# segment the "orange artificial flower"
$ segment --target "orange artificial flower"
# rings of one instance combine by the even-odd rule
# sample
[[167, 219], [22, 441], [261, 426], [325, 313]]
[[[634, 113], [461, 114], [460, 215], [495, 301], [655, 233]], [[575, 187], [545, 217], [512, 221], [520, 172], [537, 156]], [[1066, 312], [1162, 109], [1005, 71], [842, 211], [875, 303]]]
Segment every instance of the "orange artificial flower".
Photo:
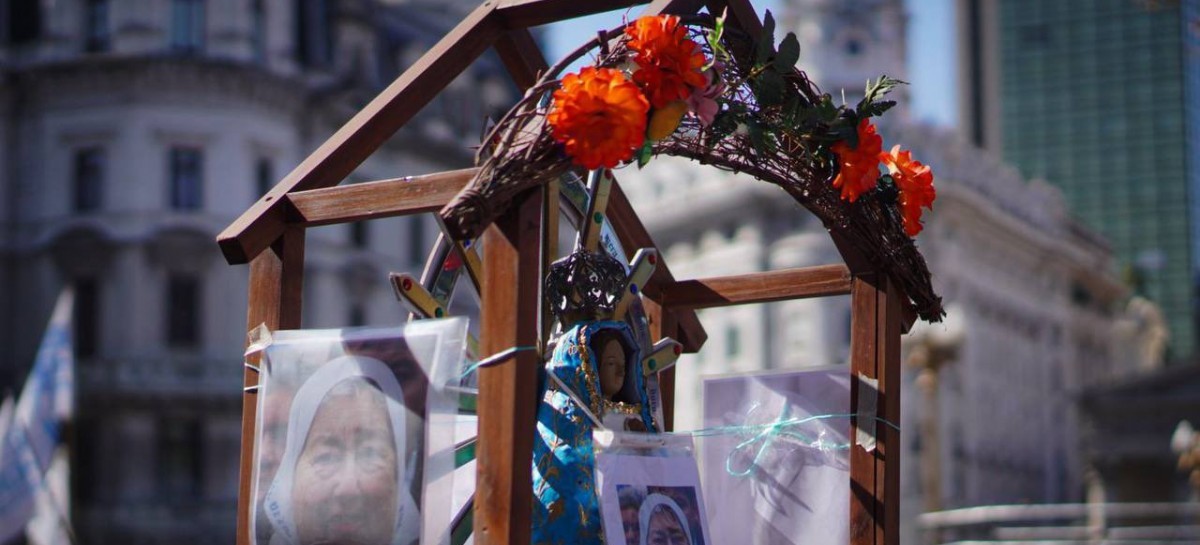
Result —
[[839, 172], [833, 182], [833, 186], [842, 190], [841, 197], [853, 203], [862, 194], [875, 187], [880, 174], [878, 166], [882, 147], [882, 139], [876, 132], [876, 127], [866, 119], [862, 119], [857, 127], [858, 139], [858, 147], [853, 149], [844, 141], [838, 141], [831, 146], [831, 150], [835, 153], [839, 167]]
[[553, 105], [547, 117], [554, 139], [564, 145], [566, 153], [578, 164], [588, 169], [611, 168], [632, 158], [634, 152], [644, 141], [649, 105], [638, 87], [617, 70], [606, 68], [584, 67], [579, 74], [570, 74], [563, 78], [561, 88], [553, 93]]
[[896, 184], [899, 193], [898, 202], [902, 217], [905, 231], [910, 237], [915, 237], [923, 228], [921, 221], [922, 207], [932, 209], [932, 204], [936, 198], [936, 192], [933, 183], [933, 175], [930, 167], [912, 159], [910, 151], [900, 151], [900, 145], [895, 145], [890, 152], [880, 153], [879, 158], [887, 167]]
[[634, 54], [633, 60], [639, 69], [633, 74], [634, 81], [643, 87], [653, 107], [660, 108], [676, 100], [685, 100], [692, 95], [693, 88], [703, 89], [708, 83], [701, 70], [707, 61], [699, 45], [688, 37], [686, 27], [680, 25], [680, 20], [678, 16], [660, 15], [642, 17], [626, 27], [625, 32], [629, 38], [627, 45]]

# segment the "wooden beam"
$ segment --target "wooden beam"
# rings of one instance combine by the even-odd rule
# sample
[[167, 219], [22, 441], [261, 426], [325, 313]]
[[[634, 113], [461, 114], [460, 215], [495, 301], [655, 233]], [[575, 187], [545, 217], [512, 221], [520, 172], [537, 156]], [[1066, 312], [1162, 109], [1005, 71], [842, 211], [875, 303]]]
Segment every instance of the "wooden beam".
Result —
[[471, 168], [426, 175], [352, 184], [292, 193], [285, 196], [293, 208], [290, 221], [306, 226], [314, 226], [341, 223], [428, 212], [435, 212], [447, 204], [472, 178], [479, 169]]
[[528, 89], [537, 83], [538, 78], [548, 69], [547, 61], [529, 30], [525, 28], [516, 28], [504, 34], [497, 40], [495, 47], [499, 56], [515, 82], [523, 90]]
[[[248, 299], [247, 332], [263, 324], [272, 330], [300, 328], [301, 316], [304, 252], [304, 230], [299, 228], [284, 229], [282, 236], [256, 257], [250, 264]], [[254, 511], [255, 498], [253, 483], [255, 456], [254, 450], [260, 373], [248, 367], [244, 369], [244, 376], [237, 525], [237, 544], [242, 545], [254, 544], [255, 537], [250, 532], [249, 517]], [[247, 357], [247, 363], [261, 367], [261, 353]]]
[[227, 261], [232, 264], [248, 262], [280, 236], [284, 228], [283, 208], [285, 204], [284, 194], [336, 185], [348, 175], [430, 101], [474, 60], [493, 44], [503, 31], [491, 2], [484, 2], [381, 93], [360, 111], [262, 198], [253, 205], [218, 236], [218, 242]]
[[653, 0], [640, 15], [644, 16], [649, 15], [667, 14], [678, 15], [688, 15], [695, 14], [706, 5], [705, 0]]
[[769, 302], [803, 298], [848, 295], [851, 291], [851, 279], [849, 271], [843, 264], [820, 266], [731, 276], [679, 281], [662, 286], [662, 300], [668, 307], [694, 309]]
[[[497, 13], [502, 16], [510, 28], [525, 28], [553, 23], [584, 16], [627, 8], [638, 5], [647, 4], [647, 0], [607, 0], [603, 2], [588, 2], [576, 0], [501, 0], [497, 8]], [[643, 11], [642, 15], [663, 13], [680, 14], [694, 14], [699, 8], [704, 6], [704, 0], [658, 0]]]
[[[885, 275], [866, 274], [855, 276], [852, 282], [851, 369], [851, 412], [857, 412], [861, 406], [861, 395], [876, 396], [876, 420], [856, 416], [851, 419], [851, 436], [855, 438], [860, 427], [874, 430], [876, 446], [871, 453], [856, 444], [850, 451], [851, 490], [850, 519], [850, 545], [889, 545], [898, 543], [900, 434], [887, 423], [899, 423], [900, 385], [900, 338], [901, 312], [899, 292]], [[878, 386], [873, 388], [859, 377], [877, 380]]]
[[902, 302], [908, 299], [890, 277], [885, 283], [885, 288], [880, 295], [884, 300], [879, 306], [882, 313], [877, 319], [882, 329], [882, 334], [879, 343], [879, 397], [878, 414], [882, 420], [877, 427], [879, 438], [876, 459], [876, 476], [877, 496], [883, 499], [882, 511], [876, 513], [883, 518], [883, 529], [876, 537], [876, 545], [894, 545], [899, 543], [900, 476], [901, 472], [900, 459], [902, 447], [900, 440], [900, 431], [884, 422], [900, 425], [901, 419], [900, 407], [901, 397], [901, 336], [903, 327]]
[[[664, 307], [657, 302], [649, 299], [643, 299], [652, 343], [656, 343], [662, 339], [668, 337], [674, 338], [678, 333], [678, 324], [673, 313], [665, 312]], [[663, 431], [673, 431], [676, 366], [672, 366], [667, 369], [658, 373], [659, 386], [663, 405]]]
[[[648, 0], [607, 0], [602, 2], [573, 0], [500, 0], [496, 10], [497, 14], [501, 16], [510, 28], [526, 28], [548, 24], [603, 12], [612, 11], [646, 3]], [[585, 38], [591, 38], [594, 34]]]
[[[538, 368], [541, 361], [536, 351], [521, 351], [506, 361], [479, 370], [479, 436], [475, 520], [475, 542], [484, 545], [529, 543], [532, 501], [531, 460], [536, 424]], [[540, 188], [517, 198], [514, 207], [499, 218], [484, 234], [484, 287], [481, 304], [481, 355], [489, 356], [514, 347], [537, 346], [539, 337], [538, 320], [541, 308], [539, 289], [540, 285], [541, 193]]]
[[723, 11], [728, 15], [727, 24], [731, 24], [740, 29], [748, 35], [756, 39], [762, 32], [763, 26], [754, 8], [748, 0], [711, 0], [707, 2], [709, 11], [719, 17]]
[[[618, 182], [614, 180], [611, 190], [608, 207], [609, 219], [616, 234], [628, 254], [628, 258], [634, 257], [632, 253], [641, 248], [658, 248], [633, 209]], [[698, 352], [707, 339], [707, 335], [695, 312], [689, 309], [677, 310], [669, 308], [665, 310], [674, 315], [678, 328], [676, 339], [683, 344], [685, 352], [692, 353]], [[660, 252], [660, 258], [653, 274], [642, 291], [648, 297], [661, 299], [661, 286], [673, 284], [675, 280]]]

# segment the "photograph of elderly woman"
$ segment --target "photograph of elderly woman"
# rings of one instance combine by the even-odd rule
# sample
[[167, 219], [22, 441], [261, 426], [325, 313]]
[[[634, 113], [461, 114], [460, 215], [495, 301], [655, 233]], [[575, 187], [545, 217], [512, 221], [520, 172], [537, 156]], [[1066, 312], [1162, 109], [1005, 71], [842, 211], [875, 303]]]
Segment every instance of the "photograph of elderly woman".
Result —
[[617, 490], [626, 545], [705, 545], [695, 486], [650, 486], [617, 484]]
[[411, 545], [419, 540], [421, 519], [419, 511], [423, 429], [428, 381], [411, 344], [429, 344], [429, 339], [405, 338], [403, 327], [280, 333], [266, 352], [260, 400], [254, 530], [259, 545]]

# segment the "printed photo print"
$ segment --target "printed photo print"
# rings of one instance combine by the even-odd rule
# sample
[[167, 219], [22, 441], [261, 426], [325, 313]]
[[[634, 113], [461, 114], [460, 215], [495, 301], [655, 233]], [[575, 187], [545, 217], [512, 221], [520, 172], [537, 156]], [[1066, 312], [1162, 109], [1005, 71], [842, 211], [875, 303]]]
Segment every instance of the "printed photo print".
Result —
[[625, 540], [624, 545], [704, 545], [701, 515], [695, 486], [653, 486], [616, 484]]
[[411, 326], [400, 328], [355, 328], [340, 330], [278, 331], [264, 353], [259, 401], [253, 527], [258, 545], [307, 545], [339, 543], [367, 545], [412, 545], [420, 539], [423, 443], [429, 381], [426, 369], [439, 350], [439, 338]]

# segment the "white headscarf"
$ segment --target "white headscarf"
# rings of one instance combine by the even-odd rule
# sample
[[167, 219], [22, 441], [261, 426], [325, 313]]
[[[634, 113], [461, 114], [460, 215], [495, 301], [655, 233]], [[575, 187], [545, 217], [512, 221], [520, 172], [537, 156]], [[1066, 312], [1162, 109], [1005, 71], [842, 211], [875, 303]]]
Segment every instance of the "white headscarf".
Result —
[[292, 492], [296, 465], [319, 407], [326, 396], [335, 386], [349, 379], [362, 378], [370, 380], [382, 390], [393, 433], [396, 452], [397, 500], [398, 510], [391, 545], [407, 545], [418, 538], [420, 519], [416, 504], [405, 482], [406, 424], [406, 409], [403, 403], [403, 392], [392, 371], [381, 361], [368, 357], [347, 355], [334, 359], [320, 366], [314, 374], [306, 380], [296, 393], [290, 410], [285, 450], [273, 482], [264, 501], [267, 515], [275, 529], [270, 545], [300, 545], [292, 507]]
[[683, 529], [688, 544], [693, 544], [689, 521], [682, 509], [674, 500], [663, 494], [654, 493], [646, 496], [639, 510], [639, 533], [640, 545], [648, 545], [648, 537], [650, 520], [656, 508], [663, 506], [667, 507], [674, 513]]

